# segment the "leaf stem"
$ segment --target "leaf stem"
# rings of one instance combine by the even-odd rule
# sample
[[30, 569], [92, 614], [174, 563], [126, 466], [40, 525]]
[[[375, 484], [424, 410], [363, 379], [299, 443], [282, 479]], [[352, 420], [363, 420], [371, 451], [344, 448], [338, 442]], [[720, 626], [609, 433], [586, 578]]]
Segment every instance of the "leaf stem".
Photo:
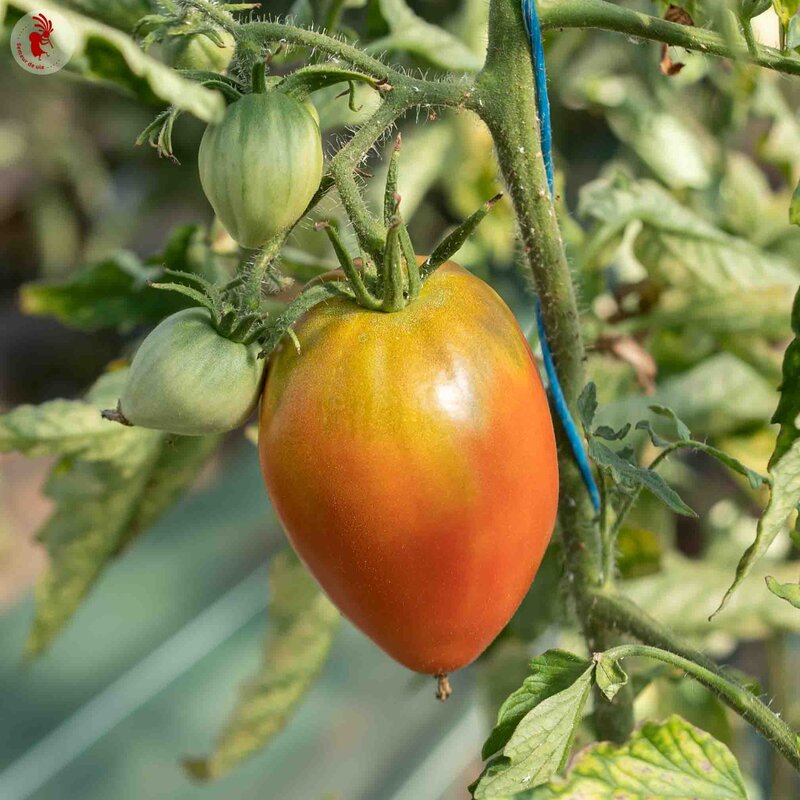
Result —
[[617, 661], [629, 656], [650, 658], [679, 668], [710, 690], [721, 700], [746, 720], [800, 772], [800, 743], [797, 735], [788, 724], [775, 714], [749, 690], [717, 671], [712, 670], [678, 654], [647, 645], [625, 644], [606, 650], [604, 656]]
[[[539, 12], [541, 23], [544, 28], [596, 28], [620, 33], [725, 58], [737, 59], [749, 57], [747, 48], [734, 46], [728, 38], [720, 34], [697, 27], [692, 27], [675, 23], [602, 0], [542, 0]], [[755, 64], [783, 73], [800, 75], [800, 57], [793, 54], [784, 54], [773, 48], [756, 44], [752, 60]]]

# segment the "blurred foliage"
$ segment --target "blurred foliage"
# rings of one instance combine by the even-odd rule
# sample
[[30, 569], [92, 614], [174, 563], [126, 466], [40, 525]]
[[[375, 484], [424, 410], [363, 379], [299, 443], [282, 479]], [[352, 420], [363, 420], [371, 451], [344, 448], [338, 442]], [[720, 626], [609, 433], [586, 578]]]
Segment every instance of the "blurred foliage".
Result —
[[[800, 632], [797, 598], [797, 549], [783, 533], [800, 493], [796, 432], [797, 404], [796, 341], [790, 347], [792, 296], [800, 280], [798, 206], [800, 179], [800, 84], [748, 66], [681, 52], [684, 69], [670, 78], [660, 72], [658, 47], [600, 32], [562, 31], [548, 35], [547, 47], [561, 222], [580, 299], [590, 375], [598, 397], [594, 455], [637, 498], [617, 541], [621, 589], [633, 600], [689, 639], [727, 659], [743, 641], [764, 642]], [[248, 259], [210, 223], [193, 166], [201, 126], [186, 115], [175, 129], [177, 167], [133, 146], [136, 135], [166, 102], [212, 120], [222, 98], [160, 64], [158, 49], [144, 55], [130, 35], [137, 20], [157, 7], [148, 0], [70, 0], [83, 45], [73, 72], [44, 81], [24, 75], [6, 55], [0, 65], [0, 101], [9, 112], [0, 123], [0, 286], [19, 293], [23, 312], [50, 317], [119, 347], [111, 332], [125, 335], [124, 347], [184, 301], [146, 286], [165, 266], [215, 278]], [[66, 367], [62, 378], [31, 399], [51, 401], [0, 416], [0, 449], [60, 456], [46, 488], [57, 509], [40, 535], [52, 559], [41, 585], [29, 652], [43, 649], [75, 610], [105, 566], [187, 487], [217, 446], [211, 439], [186, 440], [104, 424], [95, 411], [115, 398], [121, 371], [106, 373], [83, 400], [50, 400], [56, 393], [78, 392]], [[560, 555], [553, 547], [528, 597], [498, 642], [478, 664], [495, 705], [528, 678], [503, 707], [487, 757], [511, 745], [485, 772], [475, 796], [495, 796], [516, 773], [561, 767], [592, 680], [550, 651], [529, 669], [528, 657], [545, 630], [575, 631], [571, 610], [559, 589]], [[274, 567], [272, 586], [276, 633], [267, 645], [264, 672], [249, 684], [213, 756], [190, 767], [204, 777], [220, 774], [279, 730], [325, 661], [336, 618], [297, 565], [282, 557]], [[399, 190], [420, 253], [500, 188], [489, 133], [467, 114], [432, 112], [404, 120]], [[478, 70], [485, 39], [486, 5], [484, 1], [403, 3], [399, 0], [338, 3], [300, 0], [291, 7], [301, 23], [336, 24], [340, 32], [412, 69]], [[457, 258], [497, 286], [528, 328], [533, 317], [522, 281], [514, 271], [514, 218], [504, 200], [464, 246]], [[680, 756], [690, 740], [720, 767], [696, 792], [699, 797], [745, 797], [741, 777], [726, 748], [677, 718], [648, 724], [614, 758], [668, 739], [659, 752]], [[671, 408], [701, 444], [727, 452], [732, 475], [686, 446], [665, 462], [664, 479], [645, 478], [671, 508], [637, 491], [664, 435], [648, 406]], [[329, 151], [377, 107], [378, 95], [361, 85], [353, 112], [335, 87], [314, 94]], [[609, 796], [601, 768], [612, 748], [601, 744], [580, 756], [564, 781], [531, 793], [530, 797]], [[284, 268], [297, 282], [307, 280], [333, 264], [326, 239], [305, 223], [295, 230], [282, 254]], [[682, 714], [742, 753], [748, 744], [707, 695], [677, 705]], [[548, 764], [523, 761], [524, 717], [531, 725], [551, 725], [557, 734]], [[377, 156], [364, 166], [365, 195], [376, 208], [382, 202], [383, 162]], [[634, 669], [631, 676], [674, 700], [678, 693], [669, 675]], [[724, 610], [709, 621], [748, 546], [751, 554], [736, 578], [743, 583]], [[298, 66], [305, 53], [295, 49], [275, 57], [276, 74]], [[645, 395], [637, 351], [653, 364], [652, 394]], [[326, 198], [312, 217], [344, 219], [334, 198]], [[32, 5], [26, 0], [11, 1], [7, 22]], [[648, 417], [651, 426], [627, 431], [624, 444], [616, 432]], [[770, 476], [771, 488], [757, 486], [750, 471]], [[697, 507], [699, 520], [675, 516]], [[689, 437], [673, 429], [667, 442]], [[78, 84], [76, 74], [102, 85]]]

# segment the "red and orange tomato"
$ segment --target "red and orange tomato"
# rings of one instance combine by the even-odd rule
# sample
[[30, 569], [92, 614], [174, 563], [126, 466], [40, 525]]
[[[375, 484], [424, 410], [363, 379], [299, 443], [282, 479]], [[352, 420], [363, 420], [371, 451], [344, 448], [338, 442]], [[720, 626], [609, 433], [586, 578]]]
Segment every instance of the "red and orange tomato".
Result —
[[490, 286], [457, 265], [448, 262], [425, 282], [420, 297], [400, 312], [371, 312], [342, 297], [314, 307], [295, 328], [302, 350], [286, 342], [272, 360], [262, 401], [259, 448], [264, 477], [276, 510], [296, 551], [332, 600], [350, 620], [396, 660], [415, 671], [436, 676], [466, 666], [482, 653], [512, 616], [530, 586], [552, 534], [558, 497], [556, 449], [548, 404], [530, 348], [509, 309]]

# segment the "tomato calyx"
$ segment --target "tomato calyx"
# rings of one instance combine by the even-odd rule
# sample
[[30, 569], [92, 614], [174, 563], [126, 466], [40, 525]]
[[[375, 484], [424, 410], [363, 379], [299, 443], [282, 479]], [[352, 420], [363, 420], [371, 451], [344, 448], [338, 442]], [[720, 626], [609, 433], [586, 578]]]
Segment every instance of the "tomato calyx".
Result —
[[441, 265], [450, 259], [500, 198], [503, 194], [498, 194], [485, 203], [437, 246], [432, 254], [423, 259], [417, 257], [407, 229], [400, 212], [401, 198], [397, 191], [399, 156], [402, 140], [398, 134], [389, 164], [384, 197], [384, 224], [387, 230], [383, 251], [370, 257], [362, 253], [355, 261], [349, 254], [343, 244], [333, 223], [327, 220], [314, 225], [317, 230], [324, 230], [328, 236], [356, 303], [369, 310], [387, 312], [399, 312], [418, 297], [423, 281]]
[[222, 286], [218, 286], [198, 275], [174, 270], [164, 269], [165, 275], [193, 284], [171, 282], [165, 283], [149, 283], [152, 288], [177, 292], [190, 298], [209, 311], [212, 325], [219, 335], [234, 342], [249, 345], [264, 337], [268, 327], [266, 316], [260, 309], [259, 299], [253, 296], [252, 290], [248, 283], [246, 274], [240, 274]]

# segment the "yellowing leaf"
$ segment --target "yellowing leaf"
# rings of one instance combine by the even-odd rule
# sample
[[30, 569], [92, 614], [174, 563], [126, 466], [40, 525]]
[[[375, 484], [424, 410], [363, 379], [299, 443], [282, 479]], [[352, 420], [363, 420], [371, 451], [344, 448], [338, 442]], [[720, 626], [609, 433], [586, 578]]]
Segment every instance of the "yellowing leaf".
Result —
[[646, 722], [625, 745], [618, 747], [605, 742], [591, 746], [580, 754], [564, 780], [555, 780], [531, 793], [531, 800], [637, 800], [689, 800], [748, 800], [740, 770], [733, 756], [724, 744], [675, 715], [662, 723]]
[[330, 650], [339, 617], [338, 613], [293, 553], [287, 550], [274, 557], [270, 567], [270, 620], [273, 627], [266, 641], [263, 666], [260, 672], [243, 686], [238, 704], [223, 731], [212, 754], [202, 759], [188, 759], [183, 763], [190, 774], [200, 780], [210, 780], [221, 776], [241, 761], [261, 748], [282, 729], [323, 666]]
[[46, 648], [81, 603], [108, 562], [150, 524], [190, 484], [218, 444], [219, 437], [176, 437], [152, 430], [125, 427], [102, 419], [99, 411], [114, 404], [127, 374], [123, 370], [103, 375], [83, 401], [54, 400], [37, 407], [24, 405], [0, 417], [0, 451], [17, 450], [29, 456], [61, 455], [47, 482], [46, 492], [55, 502], [55, 511], [37, 535], [49, 553], [49, 566], [36, 587], [36, 611], [26, 647], [27, 656], [34, 656]]
[[4, 19], [6, 6], [13, 7], [25, 13], [32, 12], [39, 13], [54, 9], [71, 24], [76, 36], [76, 49], [67, 67], [88, 78], [114, 84], [145, 99], [158, 98], [207, 122], [217, 122], [221, 117], [226, 106], [222, 95], [185, 78], [157, 60], [145, 54], [131, 37], [105, 24], [67, 9], [48, 0], [8, 0], [0, 5], [0, 23]]

